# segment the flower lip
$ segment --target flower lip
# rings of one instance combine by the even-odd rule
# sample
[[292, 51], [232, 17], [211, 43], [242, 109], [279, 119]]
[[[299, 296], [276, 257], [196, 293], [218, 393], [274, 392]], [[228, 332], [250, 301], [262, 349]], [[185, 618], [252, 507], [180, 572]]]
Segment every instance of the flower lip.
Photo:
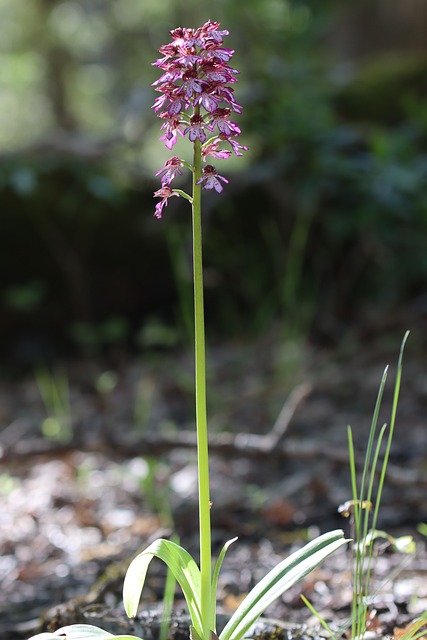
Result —
[[202, 147], [202, 156], [204, 161], [206, 162], [206, 158], [209, 156], [222, 159], [228, 159], [232, 153], [229, 149], [218, 149], [218, 143], [222, 141], [219, 137], [207, 143], [207, 144]]
[[[165, 162], [165, 166], [154, 175], [161, 176], [161, 179], [163, 187], [171, 184], [176, 175], [183, 175], [181, 168], [183, 166], [183, 162], [178, 156], [174, 156]], [[160, 192], [156, 192], [157, 194]]]
[[213, 112], [211, 114], [211, 123], [213, 126], [217, 126], [220, 133], [227, 138], [231, 136], [238, 136], [241, 131], [239, 127], [234, 123], [228, 120], [232, 109], [226, 108], [218, 108]]
[[161, 117], [166, 121], [161, 125], [161, 130], [165, 129], [167, 131], [161, 136], [160, 140], [164, 142], [165, 145], [170, 151], [177, 141], [177, 133], [184, 135], [180, 128], [181, 124], [179, 118], [170, 117], [167, 112], [162, 112]]
[[158, 190], [154, 193], [153, 197], [159, 197], [163, 199], [155, 205], [155, 211], [154, 216], [161, 220], [162, 216], [163, 207], [168, 205], [168, 198], [174, 196], [179, 197], [179, 194], [173, 191], [169, 186], [165, 185]]
[[233, 151], [236, 156], [240, 156], [244, 155], [240, 152], [243, 151], [247, 151], [248, 147], [241, 145], [235, 139], [225, 135], [221, 133], [219, 136], [220, 140], [228, 142], [232, 148]]
[[204, 189], [209, 190], [214, 190], [218, 193], [220, 193], [224, 190], [221, 181], [228, 184], [228, 180], [224, 177], [218, 174], [215, 168], [211, 165], [207, 165], [203, 169], [203, 174], [201, 178], [197, 181], [197, 184], [202, 184]]
[[184, 130], [184, 135], [188, 135], [191, 142], [194, 142], [198, 137], [200, 140], [202, 144], [206, 141], [207, 137], [205, 130], [206, 129], [212, 130], [211, 126], [204, 123], [203, 117], [199, 114], [193, 114], [190, 119], [190, 123], [188, 127]]

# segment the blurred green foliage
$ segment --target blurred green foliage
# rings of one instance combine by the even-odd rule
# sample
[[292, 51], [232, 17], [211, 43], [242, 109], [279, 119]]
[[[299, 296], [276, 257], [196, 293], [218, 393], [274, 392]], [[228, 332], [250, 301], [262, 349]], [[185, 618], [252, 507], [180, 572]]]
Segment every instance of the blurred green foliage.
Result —
[[160, 224], [152, 218], [154, 174], [170, 154], [159, 142], [158, 122], [150, 108], [154, 94], [150, 83], [158, 76], [151, 64], [172, 27], [198, 25], [210, 17], [230, 30], [228, 45], [236, 50], [233, 62], [241, 72], [236, 94], [245, 108], [240, 122], [250, 154], [223, 167], [231, 181], [222, 197], [205, 195], [206, 302], [209, 331], [225, 336], [263, 330], [270, 322], [281, 321], [288, 330], [304, 332], [354, 321], [365, 307], [385, 312], [424, 298], [427, 273], [426, 229], [427, 223], [427, 55], [417, 52], [343, 60], [330, 44], [340, 27], [339, 16], [343, 3], [333, 0], [321, 4], [310, 0], [220, 0], [207, 6], [195, 1], [75, 0], [0, 0], [1, 41], [0, 177], [1, 217], [0, 252], [0, 351], [31, 358], [39, 342], [73, 346], [94, 354], [116, 342], [136, 345], [157, 326], [156, 344], [177, 325], [184, 341], [191, 335], [191, 254], [188, 206], [180, 201], [172, 202]]

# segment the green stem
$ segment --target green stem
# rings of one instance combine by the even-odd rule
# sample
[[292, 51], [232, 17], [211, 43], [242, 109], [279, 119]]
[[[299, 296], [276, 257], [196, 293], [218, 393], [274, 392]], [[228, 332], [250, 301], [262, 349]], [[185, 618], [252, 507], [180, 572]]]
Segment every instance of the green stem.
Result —
[[202, 177], [201, 156], [201, 144], [198, 138], [194, 144], [193, 181], [193, 200], [192, 205], [193, 225], [193, 269], [194, 291], [195, 337], [195, 370], [196, 392], [196, 417], [199, 491], [199, 523], [200, 545], [201, 597], [201, 609], [203, 625], [204, 640], [210, 640], [210, 631], [215, 628], [215, 612], [211, 610], [211, 537], [209, 469], [207, 419], [206, 402], [206, 374], [203, 284], [201, 206], [201, 185], [196, 183]]

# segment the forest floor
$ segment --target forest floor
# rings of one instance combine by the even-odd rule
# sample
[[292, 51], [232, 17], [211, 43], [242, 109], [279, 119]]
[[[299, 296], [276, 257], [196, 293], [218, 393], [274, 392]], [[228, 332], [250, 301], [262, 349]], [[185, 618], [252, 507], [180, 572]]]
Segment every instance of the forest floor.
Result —
[[[39, 631], [42, 620], [72, 623], [70, 611], [89, 606], [103, 618], [107, 609], [122, 617], [120, 590], [128, 561], [153, 538], [177, 533], [184, 547], [198, 554], [196, 463], [193, 433], [193, 397], [192, 356], [190, 351], [118, 358], [114, 363], [98, 360], [69, 362], [54, 370], [54, 384], [63, 386], [62, 401], [48, 412], [40, 397], [40, 384], [53, 387], [47, 371], [11, 378], [3, 375], [0, 382], [1, 471], [0, 476], [0, 636], [9, 640], [22, 640]], [[395, 372], [402, 335], [348, 343], [333, 351], [283, 342], [276, 336], [264, 337], [253, 344], [234, 343], [209, 349], [209, 414], [210, 418], [213, 548], [216, 554], [227, 539], [238, 536], [223, 565], [218, 596], [220, 609], [227, 614], [233, 610], [255, 582], [287, 554], [318, 533], [340, 527], [350, 536], [350, 523], [339, 514], [337, 508], [352, 497], [347, 452], [347, 425], [352, 426], [357, 455], [363, 459], [375, 401], [385, 365], [391, 364], [379, 424], [390, 420]], [[393, 634], [396, 626], [404, 627], [427, 609], [427, 566], [426, 539], [417, 530], [418, 523], [427, 522], [427, 363], [425, 343], [414, 333], [406, 348], [397, 422], [378, 526], [394, 536], [414, 535], [417, 552], [408, 556], [396, 552], [382, 540], [375, 563], [371, 627], [377, 636]], [[351, 598], [351, 549], [338, 552], [284, 596], [267, 612], [269, 617], [296, 623], [318, 624], [299, 598], [303, 592], [330, 622], [335, 623], [348, 617]], [[154, 565], [141, 601], [143, 610], [161, 603], [165, 572], [161, 565]], [[57, 428], [62, 425], [55, 437], [46, 437], [46, 431]], [[177, 593], [177, 607], [183, 605]]]

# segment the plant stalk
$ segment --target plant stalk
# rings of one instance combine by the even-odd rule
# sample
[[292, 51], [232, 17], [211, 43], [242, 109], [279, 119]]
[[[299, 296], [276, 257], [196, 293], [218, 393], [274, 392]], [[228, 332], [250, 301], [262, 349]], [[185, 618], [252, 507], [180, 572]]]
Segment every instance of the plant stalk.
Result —
[[202, 245], [201, 204], [201, 184], [196, 184], [202, 175], [202, 168], [201, 145], [200, 140], [196, 139], [194, 146], [193, 177], [192, 225], [193, 233], [193, 272], [194, 294], [195, 340], [195, 373], [196, 395], [196, 417], [199, 495], [199, 525], [200, 547], [201, 595], [201, 610], [204, 629], [204, 640], [210, 640], [210, 633], [215, 627], [215, 613], [211, 611], [211, 544], [210, 499], [207, 417], [206, 402], [206, 370], [203, 278]]

